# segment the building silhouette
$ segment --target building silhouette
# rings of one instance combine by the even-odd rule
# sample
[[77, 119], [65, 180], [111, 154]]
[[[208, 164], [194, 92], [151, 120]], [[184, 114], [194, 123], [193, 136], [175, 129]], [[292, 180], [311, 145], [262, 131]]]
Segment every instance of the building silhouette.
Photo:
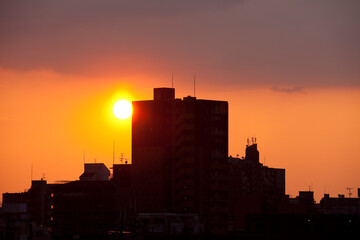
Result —
[[52, 188], [51, 199], [51, 218], [50, 216], [53, 237], [57, 239], [70, 239], [74, 238], [87, 239], [104, 239], [108, 237], [108, 232], [118, 230], [115, 226], [119, 221], [118, 212], [116, 206], [116, 193], [114, 184], [110, 181], [92, 181], [75, 181], [63, 184], [58, 184]]
[[198, 214], [201, 222], [205, 222], [205, 232], [225, 232], [228, 210], [228, 185], [227, 178], [228, 170], [227, 166], [228, 146], [228, 103], [223, 101], [201, 100], [189, 96], [182, 99], [175, 99], [175, 88], [154, 88], [154, 100], [133, 102], [132, 136], [132, 164], [133, 172], [139, 173], [134, 180], [137, 205], [139, 212], [157, 212], [194, 213]]
[[251, 144], [248, 138], [248, 144], [246, 147], [246, 155], [242, 158], [235, 158], [230, 156], [228, 159], [228, 164], [229, 172], [228, 176], [229, 188], [229, 228], [233, 231], [245, 229], [245, 219], [246, 215], [253, 214], [268, 213], [278, 211], [282, 202], [284, 201], [285, 193], [285, 169], [270, 168], [259, 162], [259, 153], [256, 142], [253, 138]]
[[80, 179], [80, 181], [104, 181], [109, 180], [110, 174], [110, 172], [108, 168], [102, 163], [85, 163], [84, 166], [84, 173], [79, 177]]

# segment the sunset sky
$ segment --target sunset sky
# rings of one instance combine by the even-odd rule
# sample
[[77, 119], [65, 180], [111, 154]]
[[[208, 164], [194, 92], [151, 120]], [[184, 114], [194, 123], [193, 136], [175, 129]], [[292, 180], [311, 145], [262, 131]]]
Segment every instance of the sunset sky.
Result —
[[112, 163], [113, 140], [115, 140], [117, 162], [122, 152], [131, 162], [131, 120], [117, 120], [112, 113], [112, 106], [118, 99], [139, 100], [152, 99], [153, 87], [171, 87], [172, 72], [178, 99], [193, 94], [193, 75], [197, 76], [196, 98], [229, 101], [229, 154], [243, 156], [247, 137], [257, 137], [259, 146], [260, 161], [271, 167], [286, 168], [286, 193], [294, 197], [299, 190], [314, 190], [317, 202], [326, 192], [333, 196], [347, 193], [346, 187], [352, 187], [354, 197], [360, 181], [360, 0], [320, 0], [314, 1], [292, 0], [183, 0], [179, 1], [157, 0], [114, 0], [10, 1], [0, 0], [0, 192], [20, 192], [30, 187], [31, 169], [33, 165], [33, 179], [40, 179], [45, 173], [45, 179], [51, 182], [62, 180], [77, 180], [83, 171], [83, 151], [87, 162], [104, 162], [109, 168]]

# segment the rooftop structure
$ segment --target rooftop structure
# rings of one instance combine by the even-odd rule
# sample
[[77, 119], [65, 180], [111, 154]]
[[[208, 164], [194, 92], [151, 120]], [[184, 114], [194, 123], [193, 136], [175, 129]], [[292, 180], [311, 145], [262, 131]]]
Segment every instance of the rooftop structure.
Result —
[[104, 163], [85, 163], [84, 166], [84, 172], [80, 177], [80, 181], [105, 181], [109, 180], [110, 175], [110, 171], [109, 170], [105, 165]]

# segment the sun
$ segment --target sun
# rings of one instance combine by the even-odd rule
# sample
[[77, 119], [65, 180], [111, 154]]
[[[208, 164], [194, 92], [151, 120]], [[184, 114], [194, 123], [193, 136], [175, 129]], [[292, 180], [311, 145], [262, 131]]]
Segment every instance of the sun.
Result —
[[129, 118], [132, 114], [132, 104], [127, 100], [119, 100], [114, 104], [113, 109], [113, 114], [119, 119], [125, 119]]

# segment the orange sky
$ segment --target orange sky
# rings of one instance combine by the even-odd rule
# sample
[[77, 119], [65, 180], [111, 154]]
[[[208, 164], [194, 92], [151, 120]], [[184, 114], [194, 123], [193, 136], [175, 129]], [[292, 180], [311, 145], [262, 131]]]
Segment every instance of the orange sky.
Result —
[[313, 189], [318, 202], [325, 191], [334, 196], [346, 193], [346, 187], [360, 188], [360, 110], [360, 0], [341, 1], [263, 0], [256, 1], [224, 0], [193, 1], [145, 0], [90, 0], [34, 1], [0, 1], [0, 192], [19, 192], [30, 187], [31, 164], [34, 178], [39, 180], [45, 172], [45, 178], [50, 181], [78, 179], [83, 170], [83, 150], [87, 161], [102, 161], [109, 167], [112, 162], [112, 146], [115, 139], [117, 159], [122, 151], [126, 157], [131, 158], [131, 131], [130, 120], [120, 121], [112, 115], [111, 108], [117, 99], [124, 98], [131, 100], [152, 99], [153, 87], [171, 87], [171, 76], [173, 71], [177, 98], [193, 94], [193, 75], [197, 75], [197, 98], [224, 100], [229, 102], [229, 154], [243, 156], [247, 137], [258, 137], [260, 157], [268, 166], [286, 168], [286, 192], [294, 197], [299, 190]]
[[[152, 88], [164, 86], [166, 82], [170, 83], [170, 77], [150, 85], [148, 79], [140, 80], [135, 76], [124, 79], [81, 79], [45, 71], [20, 72], [1, 69], [0, 102], [0, 192], [19, 192], [30, 187], [31, 165], [33, 165], [33, 179], [40, 179], [45, 172], [45, 179], [51, 182], [59, 180], [77, 180], [83, 170], [83, 150], [85, 150], [86, 162], [93, 162], [95, 158], [110, 167], [112, 163], [112, 142], [116, 140], [116, 156], [118, 161], [121, 152], [125, 153], [125, 157], [131, 159], [131, 120], [118, 120], [112, 114], [112, 106], [117, 99], [123, 98], [131, 100], [152, 99]], [[309, 184], [315, 192], [318, 201], [325, 192], [332, 194], [346, 193], [346, 187], [359, 188], [360, 150], [360, 110], [360, 88], [310, 88], [299, 92], [287, 93], [276, 91], [265, 87], [223, 88], [212, 88], [199, 79], [197, 86], [197, 98], [223, 100], [229, 101], [229, 154], [243, 156], [247, 137], [257, 136], [259, 146], [261, 163], [265, 161], [266, 165], [286, 169], [286, 193], [295, 196], [299, 190], [308, 190]], [[192, 80], [176, 82], [176, 97], [183, 97], [192, 93]], [[135, 80], [142, 83], [140, 86], [131, 84]]]

